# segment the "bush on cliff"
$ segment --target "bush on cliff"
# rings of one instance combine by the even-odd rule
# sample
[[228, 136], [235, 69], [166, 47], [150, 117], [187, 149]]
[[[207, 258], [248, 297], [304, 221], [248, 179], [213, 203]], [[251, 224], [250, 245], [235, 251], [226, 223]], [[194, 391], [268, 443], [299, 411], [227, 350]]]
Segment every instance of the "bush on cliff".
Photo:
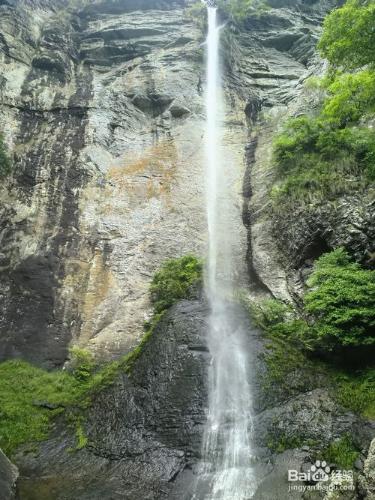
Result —
[[202, 275], [202, 262], [194, 256], [188, 255], [177, 259], [168, 260], [155, 275], [151, 284], [151, 295], [155, 313], [160, 313], [171, 306], [177, 301], [187, 297], [190, 287], [201, 279]]
[[366, 127], [334, 128], [324, 120], [302, 116], [291, 120], [286, 123], [282, 132], [274, 142], [274, 162], [280, 183], [274, 187], [271, 194], [275, 207], [295, 201], [300, 203], [314, 199], [333, 199], [342, 194], [350, 192], [354, 189], [366, 189], [375, 179], [375, 138], [372, 130]]
[[308, 349], [322, 352], [346, 348], [375, 345], [375, 271], [362, 268], [358, 263], [352, 261], [347, 252], [342, 247], [321, 256], [315, 263], [312, 274], [307, 282], [308, 289], [304, 296], [303, 309], [300, 316], [290, 307], [276, 300], [265, 301], [252, 310], [252, 316], [258, 326], [270, 334], [287, 338]]
[[335, 67], [342, 67], [346, 70], [351, 70], [362, 67], [366, 65], [373, 65], [375, 61], [375, 32], [374, 28], [375, 24], [375, 4], [373, 0], [348, 0], [344, 6], [331, 12], [325, 19], [323, 33], [318, 46], [323, 56]]
[[361, 119], [371, 118], [375, 111], [375, 71], [365, 70], [357, 73], [348, 73], [338, 74], [332, 79], [328, 79], [324, 81], [327, 93], [327, 97], [324, 103], [322, 111], [322, 116], [328, 126], [340, 128], [357, 123]]
[[[280, 385], [293, 370], [303, 371], [314, 366], [332, 387], [332, 396], [343, 406], [370, 419], [375, 419], [375, 370], [366, 364], [362, 351], [359, 358], [355, 357], [356, 348], [365, 348], [369, 351], [375, 344], [375, 272], [362, 268], [352, 260], [344, 249], [339, 248], [321, 256], [316, 262], [309, 280], [302, 310], [296, 311], [290, 306], [274, 299], [251, 304], [250, 311], [252, 319], [258, 327], [262, 328], [271, 341], [266, 359], [268, 367], [267, 374], [267, 383], [270, 388], [275, 383]], [[341, 363], [343, 349], [346, 354], [345, 360], [353, 358], [354, 363]], [[354, 361], [360, 359], [360, 370]]]
[[354, 347], [375, 345], [375, 271], [361, 268], [359, 264], [352, 261], [346, 251], [342, 247], [323, 255], [316, 261], [313, 272], [308, 282], [309, 290], [306, 294], [304, 300], [306, 314], [313, 320], [312, 331], [315, 337], [316, 346], [329, 350], [339, 347]]
[[91, 376], [95, 368], [95, 362], [92, 353], [88, 351], [77, 346], [73, 346], [69, 351], [71, 360], [70, 362], [70, 366], [76, 379], [83, 381], [88, 380]]
[[274, 143], [274, 162], [278, 176], [278, 184], [272, 189], [273, 207], [279, 211], [291, 206], [334, 199], [341, 195], [368, 188], [375, 179], [375, 138], [373, 129], [369, 124], [375, 113], [375, 57], [373, 48], [375, 37], [373, 31], [375, 12], [375, 3], [364, 0], [349, 0], [345, 6], [332, 12], [325, 20], [323, 34], [319, 46], [322, 55], [328, 58], [331, 65], [328, 75], [320, 81], [319, 90], [326, 93], [320, 109], [315, 115], [294, 118], [288, 121]]

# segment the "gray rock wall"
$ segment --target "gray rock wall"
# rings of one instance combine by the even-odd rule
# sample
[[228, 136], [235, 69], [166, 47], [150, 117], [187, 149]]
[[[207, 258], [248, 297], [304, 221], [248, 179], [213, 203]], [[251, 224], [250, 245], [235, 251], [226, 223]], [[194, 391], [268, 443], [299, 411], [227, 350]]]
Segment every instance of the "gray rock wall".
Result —
[[[14, 172], [1, 194], [2, 245], [1, 266], [1, 359], [19, 356], [47, 366], [61, 365], [66, 359], [68, 346], [73, 343], [89, 348], [100, 358], [111, 358], [127, 351], [137, 344], [150, 313], [148, 289], [153, 274], [164, 260], [188, 253], [203, 255], [205, 251], [204, 172], [204, 97], [198, 86], [199, 78], [204, 81], [202, 33], [185, 14], [181, 2], [154, 2], [147, 0], [142, 3], [105, 1], [86, 5], [22, 2], [1, 5], [1, 30], [2, 35], [1, 72], [3, 80], [0, 99], [4, 135], [14, 158]], [[233, 86], [226, 91], [227, 117], [224, 138], [227, 145], [226, 162], [235, 197], [230, 213], [233, 229], [232, 239], [238, 263], [236, 274], [246, 285], [246, 232], [241, 220], [241, 185], [244, 169], [243, 152], [246, 141], [245, 98]]]
[[18, 470], [7, 458], [0, 449], [0, 496], [1, 500], [11, 500], [15, 498], [15, 486], [18, 475]]
[[137, 342], [149, 313], [148, 288], [151, 276], [163, 260], [187, 253], [202, 253], [203, 229], [201, 152], [202, 146], [202, 97], [197, 90], [198, 76], [201, 72], [200, 33], [185, 17], [178, 2], [99, 2], [82, 8], [54, 3], [15, 2], [1, 5], [0, 30], [2, 34], [0, 107], [5, 138], [14, 156], [14, 174], [1, 195], [2, 244], [1, 267], [1, 359], [18, 356], [50, 366], [59, 365], [65, 361], [69, 342], [89, 347], [100, 356], [112, 356], [126, 351]]

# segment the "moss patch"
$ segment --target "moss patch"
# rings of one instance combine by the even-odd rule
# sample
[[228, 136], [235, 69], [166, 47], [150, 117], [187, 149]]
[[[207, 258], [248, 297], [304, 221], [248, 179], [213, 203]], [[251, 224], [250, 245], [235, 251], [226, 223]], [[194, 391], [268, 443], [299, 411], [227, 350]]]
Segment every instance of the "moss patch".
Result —
[[[375, 370], [371, 367], [365, 368], [358, 371], [340, 366], [326, 359], [322, 359], [311, 353], [311, 342], [312, 330], [305, 320], [297, 319], [297, 313], [289, 306], [274, 300], [267, 300], [259, 303], [253, 303], [248, 307], [252, 321], [263, 330], [268, 340], [264, 357], [267, 368], [266, 372], [263, 376], [263, 388], [265, 392], [272, 390], [272, 394], [278, 394], [284, 398], [302, 392], [320, 387], [329, 388], [332, 399], [344, 407], [365, 418], [375, 420]], [[341, 303], [336, 316], [339, 317], [340, 308], [349, 306], [349, 302]], [[332, 290], [331, 300], [336, 297], [336, 290]], [[352, 272], [351, 277], [356, 275]]]
[[5, 453], [11, 453], [21, 444], [28, 441], [39, 441], [45, 439], [48, 435], [51, 418], [63, 412], [65, 408], [80, 401], [87, 388], [85, 383], [80, 382], [74, 375], [63, 371], [47, 372], [28, 363], [18, 360], [12, 360], [0, 364], [0, 447], [4, 449]]
[[356, 413], [360, 414], [364, 417], [370, 419], [375, 420], [375, 370], [371, 368], [356, 373], [344, 372], [334, 374], [335, 389], [333, 392], [333, 396], [340, 404]]
[[348, 469], [352, 468], [354, 463], [359, 456], [359, 452], [354, 445], [350, 435], [346, 435], [341, 438], [333, 442], [326, 448], [322, 454], [327, 462], [336, 464], [339, 468]]
[[306, 439], [301, 436], [295, 435], [288, 435], [284, 433], [277, 434], [275, 433], [268, 436], [267, 443], [267, 447], [272, 451], [278, 453], [282, 453], [289, 449], [301, 448], [303, 446], [315, 446], [319, 443], [311, 439]]
[[289, 449], [299, 448], [301, 446], [305, 444], [301, 438], [297, 436], [288, 436], [285, 434], [281, 434], [277, 435], [273, 435], [268, 437], [267, 442], [267, 447], [272, 451], [276, 453], [281, 453]]
[[91, 362], [87, 364], [88, 353], [81, 355], [84, 351], [80, 348], [80, 356], [84, 358], [83, 365], [76, 365], [75, 369], [71, 372], [60, 370], [49, 372], [20, 360], [7, 361], [0, 364], [0, 446], [7, 454], [11, 455], [19, 445], [28, 442], [42, 441], [48, 437], [53, 418], [64, 413], [67, 424], [76, 433], [76, 450], [83, 448], [88, 442], [84, 428], [84, 412], [90, 405], [93, 397], [99, 392], [114, 383], [120, 372], [130, 374], [136, 361], [143, 351], [162, 315], [157, 316], [137, 347], [118, 361], [110, 362], [94, 371]]

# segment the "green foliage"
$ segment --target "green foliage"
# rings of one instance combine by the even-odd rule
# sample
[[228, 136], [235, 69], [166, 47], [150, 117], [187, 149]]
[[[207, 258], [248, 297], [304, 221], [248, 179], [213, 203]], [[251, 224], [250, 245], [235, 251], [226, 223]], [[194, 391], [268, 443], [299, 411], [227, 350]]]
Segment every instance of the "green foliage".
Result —
[[188, 255], [177, 259], [168, 260], [155, 275], [152, 281], [151, 288], [151, 295], [155, 313], [160, 313], [171, 306], [177, 301], [187, 297], [191, 286], [201, 280], [202, 274], [202, 262], [192, 255]]
[[288, 435], [284, 433], [280, 433], [273, 435], [269, 436], [267, 440], [267, 447], [272, 451], [276, 453], [282, 453], [289, 449], [295, 449], [305, 445], [310, 445], [313, 443], [308, 440], [303, 439], [301, 436], [295, 435]]
[[84, 351], [77, 348], [73, 350], [85, 362], [79, 364], [70, 372], [61, 370], [48, 372], [23, 361], [17, 360], [7, 361], [0, 364], [0, 446], [7, 454], [11, 454], [19, 445], [27, 442], [40, 441], [47, 438], [50, 430], [52, 418], [65, 412], [67, 421], [74, 430], [77, 441], [76, 449], [80, 449], [87, 445], [87, 438], [84, 431], [83, 418], [84, 411], [90, 404], [93, 396], [113, 383], [121, 372], [125, 372], [129, 374], [151, 336], [160, 315], [154, 319], [152, 326], [144, 336], [139, 346], [118, 361], [108, 363], [94, 373], [91, 357]]
[[202, 31], [206, 28], [207, 20], [207, 8], [201, 0], [197, 0], [197, 1], [189, 5], [185, 10], [186, 16], [194, 21]]
[[[282, 342], [281, 356], [283, 355], [282, 351], [286, 351], [288, 345], [283, 342], [287, 339], [292, 340], [295, 346], [300, 345], [311, 350], [310, 342], [311, 336], [311, 328], [303, 318], [299, 318], [295, 310], [290, 305], [275, 299], [265, 299], [265, 300], [248, 304], [249, 313], [254, 324], [274, 339], [274, 341]], [[294, 347], [289, 347], [292, 349], [289, 353], [291, 357], [299, 351]], [[278, 359], [275, 357], [276, 365], [278, 365]]]
[[327, 462], [332, 463], [344, 469], [351, 469], [354, 463], [359, 456], [359, 452], [354, 445], [350, 435], [346, 435], [341, 438], [337, 440], [332, 442], [322, 453], [322, 455]]
[[77, 442], [76, 446], [76, 450], [80, 450], [84, 448], [88, 443], [88, 439], [85, 433], [83, 425], [81, 420], [77, 420], [76, 431], [76, 442]]
[[243, 23], [244, 20], [251, 15], [258, 14], [267, 9], [268, 8], [266, 0], [218, 0], [217, 4], [221, 12], [225, 15], [231, 18], [235, 23], [239, 24]]
[[356, 413], [358, 413], [369, 419], [375, 420], [375, 369], [369, 369], [358, 373], [352, 373], [348, 372], [335, 374], [334, 396], [340, 404]]
[[95, 364], [93, 356], [90, 352], [77, 346], [74, 346], [69, 350], [71, 359], [70, 365], [73, 371], [74, 376], [79, 380], [83, 381], [89, 379], [93, 372], [95, 368]]
[[340, 248], [332, 252], [323, 255], [316, 261], [313, 272], [308, 282], [310, 289], [304, 298], [305, 310], [314, 320], [313, 331], [316, 338], [316, 344], [324, 349], [330, 350], [340, 346], [348, 346], [375, 345], [375, 271], [362, 269], [357, 263], [351, 261], [349, 256], [344, 249]]
[[151, 337], [155, 329], [161, 320], [164, 315], [165, 310], [161, 312], [154, 314], [152, 319], [148, 324], [147, 322], [146, 331], [141, 341], [137, 347], [131, 352], [126, 356], [125, 365], [125, 371], [130, 374], [134, 366], [136, 361], [140, 356]]
[[[322, 111], [323, 118], [330, 124], [337, 127], [343, 127], [349, 124], [355, 123], [367, 115], [370, 116], [375, 112], [375, 71], [366, 70], [356, 73], [346, 73], [336, 76], [327, 86], [328, 96], [324, 104]], [[375, 149], [373, 143], [371, 148]], [[375, 142], [374, 138], [371, 143]]]
[[4, 144], [2, 135], [0, 135], [0, 177], [4, 177], [10, 173], [11, 169], [11, 163], [7, 153], [6, 148]]
[[291, 315], [293, 310], [289, 304], [286, 304], [276, 299], [267, 299], [257, 302], [250, 302], [248, 305], [249, 312], [252, 320], [255, 325], [270, 334], [278, 332], [280, 327]]
[[20, 444], [29, 441], [38, 441], [46, 438], [50, 427], [50, 419], [63, 411], [68, 406], [80, 400], [86, 387], [70, 373], [62, 371], [48, 372], [20, 360], [12, 360], [0, 364], [0, 447], [7, 453], [11, 453]]
[[[323, 34], [319, 45], [322, 55], [328, 59], [332, 66], [328, 76], [317, 83], [315, 79], [307, 84], [326, 93], [321, 108], [315, 116], [305, 116], [294, 118], [287, 123], [274, 144], [274, 161], [278, 175], [278, 183], [271, 191], [274, 209], [278, 211], [306, 203], [313, 203], [331, 200], [348, 193], [366, 190], [375, 179], [375, 136], [372, 128], [366, 125], [366, 120], [373, 117], [375, 112], [375, 57], [373, 48], [375, 44], [375, 5], [373, 1], [361, 0], [349, 0], [342, 8], [334, 10], [325, 20]], [[346, 73], [341, 70], [361, 70], [361, 71]]]
[[323, 34], [318, 46], [323, 56], [334, 66], [350, 70], [356, 69], [375, 62], [375, 54], [374, 50], [375, 44], [375, 3], [371, 0], [350, 0], [341, 8], [337, 9], [332, 12], [325, 18]]
[[265, 357], [265, 359], [267, 366], [267, 372], [264, 388], [268, 387], [271, 388], [275, 382], [282, 385], [286, 384], [284, 389], [288, 390], [288, 379], [289, 375], [306, 368], [308, 363], [305, 355], [292, 343], [276, 336], [272, 336], [272, 342], [268, 347], [269, 349]]
[[295, 345], [300, 345], [309, 350], [329, 351], [344, 347], [370, 346], [375, 344], [375, 271], [364, 269], [357, 263], [352, 261], [347, 252], [342, 247], [321, 256], [315, 263], [313, 271], [307, 283], [309, 288], [304, 297], [304, 308], [301, 318], [290, 307], [276, 300], [267, 300], [250, 306], [250, 311], [253, 321], [268, 334], [281, 338], [292, 340]]
[[375, 178], [375, 138], [372, 130], [364, 126], [345, 128], [333, 128], [330, 123], [319, 118], [313, 118], [302, 116], [291, 120], [286, 123], [282, 132], [274, 142], [274, 162], [279, 179], [279, 184], [274, 187], [271, 193], [275, 209], [282, 207], [287, 203], [297, 203], [310, 202], [314, 200], [333, 199], [354, 189], [363, 189], [369, 186]]

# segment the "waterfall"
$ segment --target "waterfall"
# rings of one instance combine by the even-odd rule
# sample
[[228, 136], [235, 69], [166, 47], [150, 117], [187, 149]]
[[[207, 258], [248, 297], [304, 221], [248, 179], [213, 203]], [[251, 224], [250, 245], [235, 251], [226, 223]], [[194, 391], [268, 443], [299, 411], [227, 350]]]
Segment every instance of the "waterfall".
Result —
[[210, 311], [207, 341], [211, 359], [209, 370], [209, 407], [203, 441], [203, 460], [194, 499], [246, 500], [252, 497], [255, 489], [255, 483], [252, 465], [251, 432], [251, 393], [249, 384], [246, 342], [246, 332], [239, 317], [238, 308], [231, 300], [233, 292], [231, 243], [230, 239], [231, 229], [226, 214], [231, 205], [226, 203], [230, 193], [224, 170], [224, 145], [221, 139], [221, 122], [224, 117], [219, 70], [219, 43], [220, 29], [217, 24], [217, 9], [208, 4], [207, 69], [206, 111], [206, 203], [209, 243], [205, 285]]

